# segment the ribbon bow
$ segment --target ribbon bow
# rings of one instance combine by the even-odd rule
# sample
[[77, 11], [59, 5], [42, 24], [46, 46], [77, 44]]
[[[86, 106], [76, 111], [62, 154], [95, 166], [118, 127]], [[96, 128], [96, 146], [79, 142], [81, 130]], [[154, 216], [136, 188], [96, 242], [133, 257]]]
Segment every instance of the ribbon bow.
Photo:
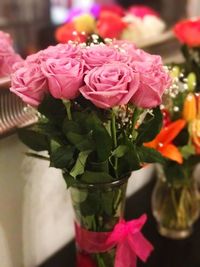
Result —
[[138, 257], [145, 262], [152, 251], [153, 247], [149, 241], [142, 235], [141, 230], [147, 219], [147, 217], [144, 213], [140, 218], [127, 222], [122, 220], [117, 224], [112, 232], [92, 232], [82, 228], [76, 224], [75, 226], [76, 230], [76, 238], [77, 244], [81, 250], [83, 250], [88, 253], [97, 253], [106, 252], [116, 246], [115, 267], [136, 267], [137, 257]]

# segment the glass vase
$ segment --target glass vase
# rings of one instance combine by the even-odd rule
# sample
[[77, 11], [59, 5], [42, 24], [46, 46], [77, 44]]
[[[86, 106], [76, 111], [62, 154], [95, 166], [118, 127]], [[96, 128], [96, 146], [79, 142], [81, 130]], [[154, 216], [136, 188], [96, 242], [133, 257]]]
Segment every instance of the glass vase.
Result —
[[157, 182], [153, 191], [152, 198], [152, 206], [153, 214], [158, 224], [158, 230], [161, 235], [169, 238], [176, 239], [182, 239], [187, 237], [191, 235], [193, 228], [194, 222], [198, 219], [200, 210], [199, 203], [199, 196], [197, 183], [194, 178], [192, 172], [190, 178], [189, 176], [186, 183], [179, 184], [175, 183], [169, 183], [166, 178], [164, 170], [161, 166], [157, 166]]
[[[75, 224], [80, 226], [83, 229], [93, 232], [111, 232], [114, 228], [117, 223], [123, 218], [124, 212], [126, 193], [128, 178], [124, 178], [124, 179], [110, 183], [100, 184], [87, 184], [79, 183], [70, 189], [73, 208], [74, 208], [75, 218]], [[115, 252], [115, 248], [109, 250], [103, 253], [89, 253], [85, 251], [78, 246], [78, 242], [76, 242], [77, 252], [77, 267], [114, 267]], [[84, 239], [84, 236], [80, 237]]]

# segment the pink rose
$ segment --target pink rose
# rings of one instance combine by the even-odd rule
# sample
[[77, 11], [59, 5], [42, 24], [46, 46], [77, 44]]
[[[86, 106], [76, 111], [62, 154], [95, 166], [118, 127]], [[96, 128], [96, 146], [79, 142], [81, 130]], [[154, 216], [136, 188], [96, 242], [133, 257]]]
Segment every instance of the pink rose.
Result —
[[100, 67], [97, 67], [89, 71], [86, 75], [84, 80], [86, 85], [81, 88], [80, 89], [81, 94], [87, 99], [91, 101], [95, 106], [105, 109], [116, 106], [121, 105], [127, 104], [133, 95], [138, 89], [139, 83], [139, 75], [133, 71], [130, 67], [123, 63], [116, 62], [113, 64], [109, 63], [105, 64]]
[[80, 53], [80, 47], [76, 45], [71, 43], [66, 43], [68, 44], [59, 44], [55, 46], [49, 46], [47, 49], [39, 51], [38, 53], [31, 55], [27, 57], [27, 62], [40, 64], [48, 59], [53, 58], [53, 59], [68, 58], [66, 57], [74, 58], [78, 57]]
[[139, 62], [143, 63], [148, 62], [153, 62], [154, 64], [163, 65], [162, 58], [158, 55], [153, 55], [146, 52], [140, 49], [135, 49], [131, 50], [128, 50], [129, 54], [132, 58], [132, 62], [134, 66], [135, 62]]
[[136, 72], [140, 73], [140, 84], [139, 89], [133, 96], [131, 100], [132, 103], [139, 107], [146, 108], [150, 108], [155, 107], [161, 104], [162, 100], [162, 96], [164, 92], [170, 85], [171, 80], [170, 77], [163, 67], [162, 61], [160, 56], [155, 55], [151, 55], [139, 49], [134, 51], [132, 57], [132, 61], [131, 66]]
[[17, 54], [16, 54], [14, 50], [10, 44], [7, 40], [1, 40], [0, 43], [0, 76], [4, 76], [8, 75], [12, 72], [12, 68], [13, 64], [17, 62], [22, 61], [22, 58]]
[[102, 66], [105, 63], [107, 63], [115, 61], [120, 61], [121, 57], [121, 55], [119, 51], [113, 47], [100, 44], [101, 45], [96, 45], [88, 47], [82, 50], [82, 58], [85, 60], [87, 68], [90, 70], [96, 67]]
[[11, 77], [11, 86], [10, 90], [17, 95], [25, 102], [33, 106], [38, 106], [41, 102], [44, 96], [47, 91], [47, 87], [46, 80], [38, 64], [34, 64], [28, 65], [28, 64], [21, 67], [15, 71], [15, 72]]
[[19, 57], [21, 56], [15, 53], [12, 53], [7, 55], [2, 58], [1, 57], [0, 55], [1, 60], [0, 67], [0, 76], [6, 76], [12, 73], [13, 72], [13, 68], [14, 64], [18, 63], [23, 61], [21, 57]]
[[133, 42], [126, 40], [113, 40], [112, 45], [117, 48], [118, 47], [120, 49], [124, 49], [128, 54], [128, 52], [132, 53], [130, 52], [136, 49], [136, 48], [135, 44]]
[[49, 58], [51, 59], [47, 59], [47, 61], [42, 63], [42, 70], [44, 74], [48, 81], [48, 86], [50, 93], [54, 96], [52, 97], [63, 99], [72, 99], [76, 98], [79, 94], [79, 87], [83, 85], [84, 65], [84, 61], [80, 59], [66, 58], [55, 59]]

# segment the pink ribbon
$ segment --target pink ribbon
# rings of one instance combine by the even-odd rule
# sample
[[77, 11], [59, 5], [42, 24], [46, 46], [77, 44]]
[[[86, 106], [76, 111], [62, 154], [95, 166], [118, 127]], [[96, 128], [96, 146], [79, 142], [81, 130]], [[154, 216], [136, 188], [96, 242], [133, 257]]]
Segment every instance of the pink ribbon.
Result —
[[138, 257], [145, 262], [152, 251], [153, 247], [149, 241], [145, 238], [141, 232], [141, 230], [147, 219], [147, 217], [144, 213], [140, 218], [127, 222], [122, 220], [117, 224], [112, 232], [92, 232], [82, 228], [76, 224], [75, 226], [76, 234], [76, 242], [80, 249], [88, 253], [97, 253], [106, 252], [116, 246], [115, 267], [136, 267], [137, 257]]

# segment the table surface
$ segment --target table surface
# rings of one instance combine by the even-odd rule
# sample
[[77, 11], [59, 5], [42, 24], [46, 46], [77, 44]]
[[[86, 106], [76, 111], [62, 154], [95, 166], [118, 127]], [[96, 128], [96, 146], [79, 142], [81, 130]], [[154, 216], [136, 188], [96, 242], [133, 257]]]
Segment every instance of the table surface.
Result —
[[[127, 220], [139, 217], [141, 214], [146, 213], [148, 216], [148, 221], [144, 227], [143, 232], [145, 235], [151, 242], [154, 246], [154, 251], [148, 260], [145, 264], [138, 260], [138, 264], [137, 267], [200, 267], [200, 221], [197, 222], [194, 228], [194, 231], [191, 237], [184, 240], [171, 240], [160, 236], [157, 231], [155, 221], [151, 213], [151, 195], [154, 184], [155, 183], [151, 182], [127, 200], [125, 216]], [[71, 242], [41, 265], [38, 267], [75, 267], [75, 247], [74, 242]]]

